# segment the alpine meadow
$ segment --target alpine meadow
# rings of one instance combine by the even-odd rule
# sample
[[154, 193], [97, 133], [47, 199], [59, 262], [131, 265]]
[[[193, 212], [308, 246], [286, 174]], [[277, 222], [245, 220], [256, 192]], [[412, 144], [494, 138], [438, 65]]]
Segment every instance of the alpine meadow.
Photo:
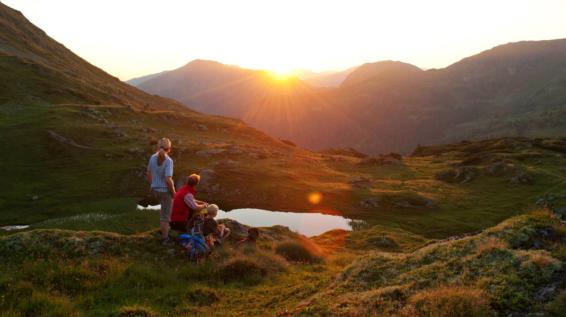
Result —
[[[559, 1], [519, 1], [491, 9], [509, 18], [478, 17], [474, 23], [490, 25], [494, 34], [465, 29], [456, 18], [447, 19], [454, 27], [416, 22], [444, 16], [435, 7], [455, 15], [477, 6], [480, 13], [490, 5], [438, 1], [430, 7], [408, 1], [409, 14], [395, 5], [379, 1], [368, 21], [360, 3], [232, 2], [210, 4], [176, 1], [165, 4], [152, 1], [42, 3], [10, 0], [0, 3], [0, 242], [0, 316], [21, 317], [113, 316], [118, 317], [215, 316], [420, 316], [424, 317], [493, 316], [566, 316], [566, 39], [552, 37], [563, 23], [547, 13], [553, 11], [566, 22], [566, 6]], [[298, 44], [284, 51], [270, 69], [272, 36]], [[370, 36], [374, 20], [402, 19], [410, 31], [395, 26]], [[392, 57], [380, 60], [379, 52], [403, 52], [424, 58], [421, 66]], [[174, 27], [179, 16], [217, 25], [187, 30]], [[460, 60], [442, 58], [443, 66], [427, 67], [425, 56], [441, 56], [456, 51]], [[524, 5], [532, 14], [508, 28], [505, 23]], [[459, 50], [434, 44], [444, 34]], [[431, 38], [405, 38], [422, 27]], [[530, 22], [542, 25], [519, 39]], [[315, 67], [315, 61], [333, 63], [333, 67]], [[182, 42], [194, 51], [174, 49]], [[508, 41], [489, 46], [500, 35]], [[149, 56], [153, 63], [135, 62]]]

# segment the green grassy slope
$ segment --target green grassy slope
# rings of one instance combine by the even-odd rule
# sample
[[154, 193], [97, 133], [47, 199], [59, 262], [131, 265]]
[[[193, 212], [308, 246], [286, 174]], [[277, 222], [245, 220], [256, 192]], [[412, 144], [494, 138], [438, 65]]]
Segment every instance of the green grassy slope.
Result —
[[[158, 244], [155, 231], [133, 235], [59, 230], [38, 230], [0, 237], [0, 256], [0, 269], [0, 314], [8, 316], [239, 316], [243, 314], [254, 316], [276, 315], [317, 316], [488, 316], [518, 313], [537, 313], [543, 316], [559, 316], [564, 305], [564, 262], [566, 258], [566, 228], [545, 210], [516, 217], [475, 235], [438, 241], [430, 241], [399, 230], [375, 229], [350, 235], [346, 232], [329, 233], [311, 240], [299, 236], [281, 227], [263, 228], [257, 249], [235, 249], [232, 243], [242, 235], [239, 226], [232, 222], [227, 223], [236, 235], [201, 265], [188, 264], [181, 248], [164, 248]], [[305, 260], [296, 261], [297, 253]]]
[[478, 235], [432, 243], [411, 253], [397, 254], [375, 252], [355, 262], [344, 270], [338, 278], [336, 283], [302, 304], [294, 314], [298, 316], [487, 316], [537, 313], [543, 316], [562, 316], [564, 305], [564, 270], [566, 234], [566, 226], [545, 211], [509, 219], [495, 227], [487, 229]]

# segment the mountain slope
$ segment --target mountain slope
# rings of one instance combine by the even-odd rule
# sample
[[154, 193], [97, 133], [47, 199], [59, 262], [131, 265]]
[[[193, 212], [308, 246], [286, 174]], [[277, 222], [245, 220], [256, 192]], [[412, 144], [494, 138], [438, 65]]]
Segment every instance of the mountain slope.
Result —
[[[416, 67], [405, 63], [388, 61], [365, 64], [352, 71], [337, 89], [296, 89], [286, 96], [285, 104], [270, 106], [273, 101], [263, 102], [246, 96], [263, 93], [265, 88], [246, 84], [220, 89], [213, 87], [196, 99], [178, 99], [184, 103], [193, 102], [201, 106], [198, 110], [236, 117], [274, 136], [289, 139], [300, 145], [316, 149], [332, 147], [351, 147], [368, 152], [410, 151], [419, 144], [429, 144], [505, 136], [553, 136], [566, 134], [566, 126], [560, 123], [566, 119], [566, 93], [563, 87], [566, 82], [566, 39], [505, 44], [465, 59], [444, 69], [422, 71]], [[177, 90], [156, 92], [175, 99], [177, 93], [192, 86], [190, 82], [176, 82]], [[259, 107], [265, 114], [258, 117], [248, 115]], [[322, 127], [318, 124], [313, 126], [311, 122], [325, 122]], [[160, 76], [151, 80], [155, 84], [160, 81]]]
[[314, 87], [323, 88], [331, 88], [340, 86], [347, 76], [354, 71], [358, 67], [353, 67], [340, 71], [329, 71], [321, 72], [303, 71], [299, 72], [297, 76], [302, 80], [308, 84]]
[[142, 76], [138, 77], [127, 80], [126, 82], [131, 85], [136, 87], [148, 80], [164, 74], [168, 72], [169, 71], [163, 71], [158, 73]]
[[[315, 208], [305, 199], [308, 193], [327, 186], [320, 184], [326, 182], [324, 175], [336, 173], [331, 168], [323, 166], [317, 171], [312, 171], [312, 161], [323, 160], [320, 155], [275, 140], [235, 119], [205, 115], [193, 111], [172, 100], [148, 94], [120, 81], [77, 56], [33, 25], [19, 12], [0, 3], [0, 148], [5, 154], [0, 157], [0, 163], [4, 168], [3, 189], [0, 193], [0, 225], [39, 223], [58, 217], [69, 217], [79, 214], [105, 214], [122, 213], [134, 210], [136, 201], [148, 193], [148, 186], [144, 178], [147, 159], [155, 149], [155, 140], [166, 135], [173, 140], [176, 181], [193, 172], [206, 171], [208, 184], [202, 191], [203, 198], [212, 199], [227, 209], [250, 206], [287, 210], [308, 210]], [[255, 182], [242, 186], [247, 180], [259, 177], [267, 182]], [[298, 200], [285, 199], [290, 195], [304, 197]], [[291, 174], [304, 175], [303, 178], [290, 177]], [[283, 172], [280, 165], [288, 166]]]

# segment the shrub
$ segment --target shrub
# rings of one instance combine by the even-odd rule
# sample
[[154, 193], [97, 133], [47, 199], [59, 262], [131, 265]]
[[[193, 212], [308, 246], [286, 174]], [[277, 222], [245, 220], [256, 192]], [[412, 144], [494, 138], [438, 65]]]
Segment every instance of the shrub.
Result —
[[112, 314], [111, 316], [116, 317], [158, 317], [159, 315], [154, 311], [150, 308], [144, 306], [134, 305], [132, 306], [124, 306], [120, 308], [119, 309], [116, 313]]
[[218, 295], [212, 289], [204, 288], [196, 288], [198, 289], [188, 290], [183, 296], [183, 300], [195, 305], [203, 306], [210, 305], [218, 301], [219, 299]]
[[221, 252], [224, 253], [216, 260], [222, 263], [217, 266], [215, 272], [220, 279], [225, 282], [238, 281], [250, 284], [259, 282], [263, 277], [267, 275], [285, 271], [288, 265], [287, 261], [280, 256], [267, 251], [256, 249], [250, 249], [241, 253], [242, 250], [236, 252], [235, 250]]
[[412, 296], [409, 300], [410, 308], [405, 310], [410, 310], [417, 316], [444, 317], [460, 316], [461, 317], [472, 317], [491, 316], [493, 315], [487, 298], [481, 290], [472, 288], [454, 287], [446, 287], [435, 289], [422, 291]]
[[566, 313], [566, 290], [564, 290], [549, 303], [545, 306], [546, 311], [547, 311], [554, 316], [564, 316]]
[[476, 255], [480, 256], [485, 254], [496, 253], [500, 251], [508, 250], [507, 249], [508, 247], [506, 242], [495, 238], [491, 238], [487, 240], [479, 242], [476, 248]]
[[30, 298], [25, 299], [21, 299], [17, 308], [18, 311], [22, 313], [23, 316], [33, 316], [56, 317], [74, 317], [79, 315], [74, 309], [71, 303], [64, 298], [51, 296], [47, 294], [43, 293], [34, 292]]
[[217, 271], [218, 277], [225, 282], [236, 281], [252, 284], [259, 282], [268, 272], [259, 264], [257, 260], [247, 256], [237, 256], [218, 266]]
[[317, 255], [313, 249], [309, 246], [297, 241], [288, 241], [278, 244], [275, 248], [275, 252], [284, 258], [290, 261], [296, 262], [309, 263], [317, 263], [321, 261], [321, 257]]

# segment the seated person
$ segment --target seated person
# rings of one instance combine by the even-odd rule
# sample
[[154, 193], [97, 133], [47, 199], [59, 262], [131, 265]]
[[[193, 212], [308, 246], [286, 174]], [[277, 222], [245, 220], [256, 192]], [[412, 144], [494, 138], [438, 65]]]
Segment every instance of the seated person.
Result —
[[214, 218], [216, 217], [219, 209], [217, 205], [212, 204], [207, 206], [207, 212], [204, 218], [203, 228], [202, 232], [204, 237], [207, 239], [208, 244], [212, 247], [218, 244], [222, 244], [222, 241], [226, 239], [231, 233], [229, 228], [222, 224], [219, 225]]
[[253, 227], [248, 229], [248, 233], [247, 237], [237, 242], [235, 246], [237, 247], [244, 246], [256, 247], [256, 242], [259, 236], [259, 230], [256, 228], [254, 228]]
[[188, 231], [188, 222], [194, 214], [200, 213], [200, 211], [206, 208], [209, 205], [205, 202], [195, 199], [196, 191], [196, 187], [200, 181], [200, 176], [196, 174], [191, 174], [188, 178], [186, 184], [177, 191], [173, 201], [172, 212], [170, 224], [170, 229], [184, 233]]

